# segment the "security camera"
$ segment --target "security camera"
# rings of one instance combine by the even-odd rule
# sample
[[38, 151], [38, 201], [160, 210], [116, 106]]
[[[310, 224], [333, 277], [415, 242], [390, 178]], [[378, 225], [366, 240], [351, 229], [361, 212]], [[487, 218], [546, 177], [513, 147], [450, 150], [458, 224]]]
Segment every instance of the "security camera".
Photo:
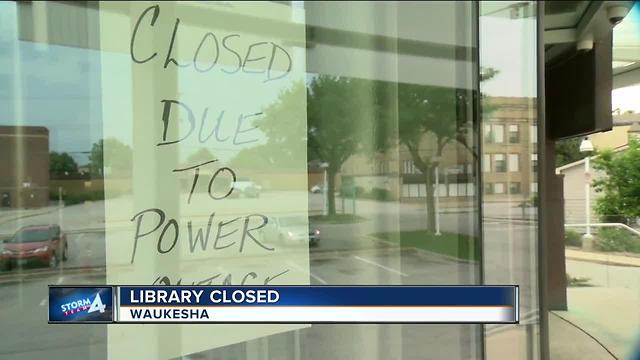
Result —
[[618, 24], [622, 21], [629, 11], [627, 7], [621, 6], [612, 6], [607, 9], [607, 16], [610, 23], [614, 26]]

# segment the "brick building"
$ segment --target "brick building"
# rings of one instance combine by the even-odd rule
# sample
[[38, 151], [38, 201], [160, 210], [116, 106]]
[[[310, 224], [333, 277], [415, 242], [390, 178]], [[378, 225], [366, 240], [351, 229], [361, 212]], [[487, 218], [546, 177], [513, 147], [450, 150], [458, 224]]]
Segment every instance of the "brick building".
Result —
[[3, 176], [0, 177], [0, 208], [32, 208], [44, 206], [48, 203], [49, 195], [49, 131], [46, 127], [26, 126], [0, 126], [0, 162]]

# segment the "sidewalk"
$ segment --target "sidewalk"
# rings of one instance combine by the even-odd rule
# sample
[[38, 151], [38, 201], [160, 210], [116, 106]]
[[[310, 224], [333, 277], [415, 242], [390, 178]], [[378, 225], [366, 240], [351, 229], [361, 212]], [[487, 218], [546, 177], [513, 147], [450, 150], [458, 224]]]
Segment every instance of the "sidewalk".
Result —
[[[633, 346], [640, 337], [640, 292], [636, 289], [599, 287], [578, 287], [568, 289], [568, 311], [552, 311], [553, 315], [561, 317], [564, 322], [592, 338], [597, 340], [601, 348], [614, 355], [619, 359], [627, 359]], [[552, 339], [562, 333], [562, 327], [550, 327], [550, 338]]]
[[565, 259], [584, 261], [598, 263], [608, 265], [612, 265], [629, 266], [640, 267], [640, 257], [629, 255], [625, 255], [617, 253], [591, 252], [568, 248], [565, 248]]
[[30, 209], [9, 209], [0, 211], [0, 224], [7, 223], [18, 219], [31, 217], [46, 214], [58, 210], [58, 206], [48, 206], [44, 207]]
[[564, 315], [554, 312], [549, 312], [549, 336], [550, 358], [556, 360], [572, 360], [576, 359], [589, 360], [601, 360], [616, 359], [610, 352], [590, 336], [585, 333], [571, 322], [566, 320]]

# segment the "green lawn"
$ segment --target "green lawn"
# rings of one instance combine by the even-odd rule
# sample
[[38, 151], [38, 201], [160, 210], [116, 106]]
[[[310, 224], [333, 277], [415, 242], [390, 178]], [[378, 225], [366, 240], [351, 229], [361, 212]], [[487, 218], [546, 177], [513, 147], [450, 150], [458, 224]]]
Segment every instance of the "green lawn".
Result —
[[478, 255], [474, 250], [475, 239], [471, 237], [464, 235], [449, 233], [442, 233], [439, 237], [433, 234], [424, 230], [416, 231], [390, 232], [373, 234], [373, 236], [389, 241], [399, 243], [404, 247], [413, 247], [433, 252], [466, 260], [478, 260]]
[[309, 216], [309, 221], [313, 223], [320, 224], [346, 224], [357, 223], [367, 220], [360, 216], [355, 215], [351, 214], [336, 214], [334, 215], [317, 215]]

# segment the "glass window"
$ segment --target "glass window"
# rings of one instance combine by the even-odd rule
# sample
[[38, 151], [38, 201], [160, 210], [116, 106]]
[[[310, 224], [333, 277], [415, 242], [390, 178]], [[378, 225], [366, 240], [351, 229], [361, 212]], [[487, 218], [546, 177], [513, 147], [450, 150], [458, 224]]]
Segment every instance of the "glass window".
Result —
[[485, 143], [490, 144], [494, 142], [494, 140], [492, 131], [492, 127], [490, 124], [486, 124], [484, 125], [483, 126], [483, 131], [484, 139]]
[[[5, 311], [0, 313], [0, 353], [17, 358], [72, 358], [85, 359], [130, 358], [399, 359], [427, 353], [441, 359], [478, 359], [498, 331], [476, 324], [436, 326], [384, 324], [344, 325], [225, 325], [97, 326], [62, 327], [46, 324], [47, 284], [209, 284], [213, 285], [356, 284], [417, 285], [501, 283], [520, 284], [523, 295], [523, 320], [537, 308], [534, 269], [513, 269], [510, 264], [535, 264], [535, 257], [527, 253], [505, 253], [506, 243], [521, 241], [534, 250], [530, 227], [517, 227], [517, 238], [480, 225], [481, 208], [490, 217], [503, 216], [504, 203], [480, 204], [476, 188], [492, 194], [491, 183], [481, 183], [475, 171], [441, 175], [450, 182], [435, 185], [434, 167], [464, 169], [467, 163], [474, 169], [507, 171], [506, 149], [492, 158], [480, 151], [482, 142], [505, 144], [505, 125], [480, 123], [480, 118], [508, 119], [512, 100], [533, 112], [535, 68], [535, 13], [511, 18], [512, 8], [536, 8], [529, 3], [487, 5], [468, 2], [291, 2], [130, 2], [0, 2], [0, 134], [0, 236], [12, 237], [25, 226], [59, 225], [69, 248], [43, 264], [10, 263], [1, 288]], [[257, 245], [240, 254], [236, 217], [262, 213], [266, 219], [295, 218], [295, 223], [266, 222], [259, 238], [272, 252]], [[229, 249], [191, 243], [190, 233], [207, 235], [207, 223], [216, 229], [229, 220]], [[320, 240], [290, 244], [281, 240], [297, 225], [319, 230]], [[160, 255], [167, 231], [176, 226], [176, 247]], [[149, 230], [160, 224], [136, 243], [136, 220]], [[435, 194], [458, 198], [442, 201], [437, 212]], [[441, 224], [443, 237], [435, 237], [436, 219]], [[494, 192], [505, 193], [505, 183], [499, 182]], [[161, 209], [165, 215], [155, 218], [151, 209]], [[517, 116], [533, 124], [536, 116]], [[533, 345], [529, 338], [513, 343]]]
[[[491, 79], [480, 83], [483, 119], [499, 119], [506, 124], [519, 124], [519, 142], [510, 144], [508, 152], [527, 155], [537, 152], [537, 138], [534, 134], [538, 122], [537, 117], [537, 59], [536, 46], [537, 42], [536, 5], [531, 2], [480, 2], [480, 44], [480, 66]], [[483, 205], [483, 239], [484, 276], [487, 283], [511, 283], [520, 285], [521, 324], [506, 327], [486, 326], [486, 355], [487, 359], [539, 358], [540, 330], [538, 312], [538, 261], [537, 222], [537, 208], [533, 206], [521, 207], [523, 200], [522, 196], [486, 196]], [[508, 173], [508, 182], [537, 182], [537, 174], [533, 172], [530, 162], [520, 158], [517, 173]], [[483, 176], [484, 187], [493, 182], [495, 193], [506, 193], [505, 175]], [[502, 152], [494, 145], [482, 146], [483, 154]], [[494, 164], [494, 168], [506, 169], [506, 165]], [[501, 52], [489, 50], [490, 48], [506, 50]], [[483, 120], [483, 124], [488, 124], [492, 120]], [[500, 224], [494, 223], [496, 218], [500, 218]], [[515, 219], [526, 219], [525, 223]]]
[[538, 154], [531, 154], [531, 163], [532, 171], [535, 173], [539, 172], [538, 171]]
[[448, 196], [447, 193], [447, 185], [445, 184], [439, 184], [439, 196], [443, 196], [444, 197]]
[[484, 194], [489, 195], [493, 194], [494, 192], [493, 183], [485, 182], [483, 186], [484, 190]]
[[507, 166], [506, 161], [505, 154], [494, 154], [493, 157], [493, 161], [495, 169], [495, 172], [502, 173], [507, 171]]
[[492, 125], [492, 134], [494, 143], [504, 143], [504, 125]]
[[482, 159], [482, 166], [483, 172], [491, 172], [491, 155], [489, 154], [483, 154]]
[[512, 124], [510, 125], [509, 126], [509, 143], [514, 144], [519, 143], [520, 139], [519, 138], [519, 126], [516, 124]]
[[531, 125], [530, 128], [530, 142], [534, 144], [537, 143], [538, 134], [537, 125]]
[[521, 193], [521, 189], [520, 182], [511, 182], [509, 185], [509, 193], [512, 194], [519, 194]]
[[511, 172], [518, 172], [520, 168], [519, 163], [519, 158], [520, 158], [519, 154], [509, 154], [508, 157], [508, 171]]
[[467, 184], [463, 183], [459, 183], [458, 186], [458, 196], [467, 196]]

